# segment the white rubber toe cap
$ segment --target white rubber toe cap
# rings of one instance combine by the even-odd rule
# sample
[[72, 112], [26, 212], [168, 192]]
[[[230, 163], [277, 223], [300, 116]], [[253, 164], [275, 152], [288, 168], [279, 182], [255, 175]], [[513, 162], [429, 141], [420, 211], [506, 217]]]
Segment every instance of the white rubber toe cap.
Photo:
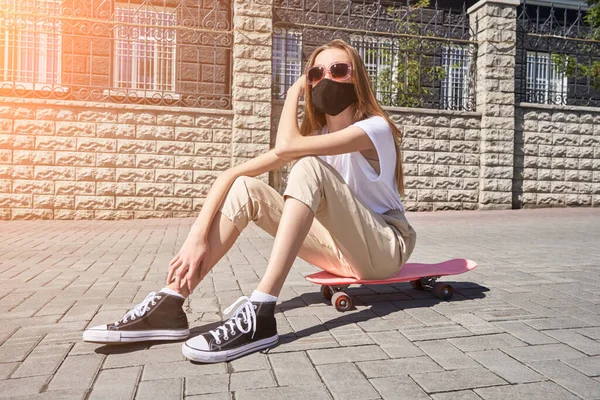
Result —
[[205, 351], [209, 351], [209, 346], [204, 336], [200, 335], [195, 337], [194, 337], [186, 341], [185, 345], [196, 350]]
[[100, 325], [92, 327], [91, 327], [85, 330], [88, 331], [107, 331], [108, 329], [107, 325]]

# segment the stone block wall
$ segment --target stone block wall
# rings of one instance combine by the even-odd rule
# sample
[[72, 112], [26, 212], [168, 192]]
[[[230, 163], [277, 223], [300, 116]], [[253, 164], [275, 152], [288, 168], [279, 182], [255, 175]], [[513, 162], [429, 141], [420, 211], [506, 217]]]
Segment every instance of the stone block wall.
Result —
[[600, 206], [600, 110], [594, 108], [559, 106], [550, 106], [522, 103], [516, 112], [515, 151], [515, 166], [513, 186], [513, 203], [519, 208], [574, 206]]
[[481, 115], [474, 113], [432, 110], [403, 109], [386, 109], [391, 119], [403, 133], [402, 148], [406, 197], [402, 199], [406, 209], [412, 211], [461, 210], [475, 210], [479, 208], [480, 161], [480, 135]]
[[89, 218], [106, 219], [195, 216], [200, 209], [204, 198], [216, 176], [232, 165], [232, 111], [226, 111], [142, 106], [129, 106], [79, 102], [15, 99], [12, 103], [5, 99], [0, 107], [0, 219], [85, 219]]

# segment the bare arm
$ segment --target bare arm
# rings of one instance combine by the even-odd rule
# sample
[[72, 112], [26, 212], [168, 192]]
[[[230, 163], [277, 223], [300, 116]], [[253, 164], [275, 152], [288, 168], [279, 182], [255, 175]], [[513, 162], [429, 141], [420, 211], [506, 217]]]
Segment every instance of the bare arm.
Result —
[[331, 132], [327, 135], [307, 136], [302, 136], [298, 127], [297, 116], [298, 99], [304, 89], [305, 81], [305, 74], [288, 90], [278, 128], [275, 151], [277, 156], [286, 160], [293, 160], [308, 155], [327, 155], [340, 154], [365, 150], [373, 149], [374, 145], [364, 130], [355, 126], [351, 126], [336, 132]]

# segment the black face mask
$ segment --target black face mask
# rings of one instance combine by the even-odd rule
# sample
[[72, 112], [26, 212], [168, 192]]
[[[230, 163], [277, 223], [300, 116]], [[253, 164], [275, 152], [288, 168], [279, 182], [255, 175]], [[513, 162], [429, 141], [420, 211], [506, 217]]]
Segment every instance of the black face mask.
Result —
[[354, 103], [357, 99], [353, 83], [340, 82], [325, 78], [312, 88], [312, 100], [313, 104], [318, 111], [333, 116], [338, 115], [350, 105]]

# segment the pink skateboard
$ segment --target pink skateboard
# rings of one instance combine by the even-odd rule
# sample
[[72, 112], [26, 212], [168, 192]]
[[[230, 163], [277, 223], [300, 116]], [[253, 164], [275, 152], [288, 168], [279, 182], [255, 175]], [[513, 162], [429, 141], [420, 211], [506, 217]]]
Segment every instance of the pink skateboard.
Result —
[[312, 274], [305, 277], [309, 282], [322, 285], [321, 292], [326, 299], [330, 300], [338, 311], [346, 311], [352, 308], [352, 299], [342, 291], [346, 289], [352, 284], [367, 284], [371, 285], [396, 283], [401, 282], [410, 282], [411, 286], [418, 290], [431, 290], [435, 296], [443, 300], [449, 300], [453, 294], [453, 289], [451, 285], [435, 281], [442, 276], [461, 274], [477, 267], [477, 264], [473, 261], [465, 259], [452, 259], [436, 264], [406, 263], [399, 273], [390, 278], [383, 280], [362, 280], [337, 276], [324, 271]]

